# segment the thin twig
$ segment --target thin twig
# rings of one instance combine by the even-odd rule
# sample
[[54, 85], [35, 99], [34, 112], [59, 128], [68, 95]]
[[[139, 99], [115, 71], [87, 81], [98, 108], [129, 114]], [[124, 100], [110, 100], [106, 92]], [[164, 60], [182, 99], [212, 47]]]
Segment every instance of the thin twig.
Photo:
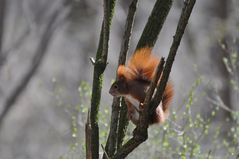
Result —
[[220, 96], [216, 96], [215, 99], [213, 99], [209, 97], [206, 98], [208, 101], [217, 106], [218, 106], [224, 110], [230, 112], [231, 113], [235, 112], [226, 105], [225, 104], [222, 100]]
[[107, 153], [103, 145], [101, 143], [101, 147], [104, 152], [106, 159], [110, 159], [110, 158]]

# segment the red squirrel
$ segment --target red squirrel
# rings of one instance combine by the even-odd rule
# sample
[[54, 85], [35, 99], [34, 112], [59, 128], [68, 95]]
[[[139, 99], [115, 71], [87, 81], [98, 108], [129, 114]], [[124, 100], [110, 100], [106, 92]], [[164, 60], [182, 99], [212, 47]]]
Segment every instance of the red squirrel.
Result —
[[[160, 62], [158, 58], [151, 53], [152, 49], [147, 47], [137, 50], [129, 60], [126, 67], [125, 65], [119, 65], [117, 72], [118, 79], [113, 83], [109, 91], [110, 94], [114, 96], [120, 96], [124, 97], [127, 105], [128, 118], [136, 125], [138, 124], [139, 120], [139, 106], [143, 103], [146, 96], [147, 91], [151, 82], [153, 78], [157, 67]], [[159, 123], [163, 123], [168, 116], [169, 108], [173, 95], [173, 90], [172, 83], [168, 82], [165, 89], [161, 102], [152, 116], [150, 115], [149, 124]]]

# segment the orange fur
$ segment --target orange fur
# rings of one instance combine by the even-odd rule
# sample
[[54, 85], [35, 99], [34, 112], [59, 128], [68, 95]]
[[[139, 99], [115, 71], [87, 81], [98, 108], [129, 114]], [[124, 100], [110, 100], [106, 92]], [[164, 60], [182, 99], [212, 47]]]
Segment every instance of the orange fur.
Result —
[[132, 72], [132, 70], [127, 67], [123, 66], [125, 65], [120, 65], [118, 68], [117, 72], [118, 76], [119, 79], [123, 79], [122, 78], [129, 80], [133, 80], [136, 75]]
[[147, 47], [145, 48], [144, 48], [137, 50], [128, 62], [127, 66], [122, 66], [124, 65], [119, 66], [118, 71], [118, 77], [124, 77], [129, 80], [133, 80], [137, 78], [143, 79], [146, 80], [150, 80], [153, 78], [155, 71], [156, 68], [159, 63], [159, 59], [155, 56], [151, 54], [152, 49]]
[[[142, 80], [146, 80], [148, 82], [152, 81], [153, 78], [155, 74], [156, 69], [159, 63], [159, 58], [153, 55], [152, 54], [152, 49], [148, 47], [137, 50], [129, 60], [126, 66], [124, 65], [120, 65], [117, 71], [118, 78], [121, 79], [126, 79], [126, 81], [131, 87], [129, 87], [131, 92], [127, 95], [123, 94], [121, 95], [124, 95], [128, 110], [128, 118], [136, 125], [137, 125], [139, 116], [137, 109], [138, 105], [136, 104], [135, 103], [134, 99], [139, 101], [140, 104], [144, 101], [145, 95], [141, 96], [139, 95], [141, 92], [141, 95], [145, 93], [146, 94], [145, 90], [147, 90], [145, 88], [149, 86], [149, 84], [145, 86], [145, 82], [143, 81], [142, 85], [139, 83], [136, 88], [134, 84], [134, 90], [130, 84], [131, 84], [136, 80], [138, 83]], [[165, 91], [162, 98], [162, 101], [157, 108], [154, 113], [150, 118], [149, 120], [149, 124], [159, 123], [163, 123], [168, 116], [169, 112], [169, 107], [171, 103], [173, 95], [173, 87], [171, 82], [168, 82], [166, 86]]]
[[163, 96], [162, 101], [163, 111], [168, 113], [167, 110], [168, 112], [169, 108], [170, 105], [174, 94], [173, 87], [172, 83], [169, 81], [166, 86]]
[[168, 118], [169, 114], [169, 109], [173, 96], [173, 86], [171, 82], [169, 81], [166, 86], [162, 99], [162, 101], [159, 106], [158, 106], [154, 115], [153, 116], [154, 119], [153, 119], [152, 123], [162, 123]]

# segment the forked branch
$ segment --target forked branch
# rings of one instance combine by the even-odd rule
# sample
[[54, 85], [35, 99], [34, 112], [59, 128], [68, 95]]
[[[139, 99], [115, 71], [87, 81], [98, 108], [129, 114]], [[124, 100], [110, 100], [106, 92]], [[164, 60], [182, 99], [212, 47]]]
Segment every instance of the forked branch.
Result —
[[175, 35], [174, 35], [172, 44], [170, 49], [169, 54], [167, 58], [165, 66], [161, 80], [157, 88], [157, 91], [150, 105], [152, 105], [150, 109], [150, 113], [152, 114], [159, 104], [161, 102], [163, 93], [165, 89], [166, 85], [168, 81], [169, 76], [176, 54], [182, 38], [186, 27], [190, 16], [196, 0], [186, 0], [184, 3], [184, 7], [183, 7], [179, 21], [177, 27]]
[[102, 24], [101, 32], [100, 34], [100, 38], [96, 55], [96, 59], [91, 61], [94, 63], [94, 70], [93, 81], [92, 94], [91, 101], [90, 116], [91, 136], [91, 142], [90, 146], [91, 150], [86, 150], [88, 153], [89, 151], [92, 153], [91, 155], [93, 159], [98, 159], [99, 157], [99, 136], [98, 117], [99, 107], [101, 98], [102, 82], [103, 78], [103, 74], [107, 64], [108, 49], [108, 45], [110, 30], [111, 20], [114, 12], [115, 0], [104, 0], [104, 18]]
[[[126, 107], [120, 98], [116, 97], [114, 97], [112, 105], [111, 121], [110, 126], [110, 130], [107, 141], [105, 149], [108, 155], [111, 156], [114, 154], [117, 149], [117, 147], [121, 146], [123, 139], [125, 135], [125, 130], [127, 127], [127, 120], [126, 116], [127, 112], [124, 110], [128, 109]], [[124, 33], [119, 57], [118, 66], [124, 64], [125, 64], [126, 58], [128, 51], [131, 35], [132, 30], [136, 11], [138, 0], [133, 0], [130, 4], [125, 26], [125, 31]], [[105, 153], [103, 158], [107, 158], [106, 157]], [[117, 75], [116, 78], [117, 80]]]
[[157, 71], [156, 76], [150, 86], [150, 88], [146, 96], [146, 98], [144, 102], [145, 105], [143, 107], [144, 109], [140, 111], [140, 120], [138, 125], [134, 131], [133, 137], [124, 145], [122, 147], [113, 157], [115, 159], [120, 159], [124, 158], [130, 153], [137, 147], [146, 140], [147, 140], [148, 134], [147, 129], [148, 131], [148, 123], [149, 109], [151, 113], [151, 111], [155, 111], [156, 108], [161, 101], [164, 90], [166, 86], [171, 69], [180, 43], [190, 16], [196, 0], [186, 0], [184, 4], [178, 24], [174, 38], [173, 42], [170, 49], [169, 54], [166, 61], [165, 68], [163, 69], [163, 73], [157, 90], [155, 95], [153, 99], [149, 102], [150, 96], [156, 86], [156, 81], [158, 77], [160, 74], [161, 69], [159, 69], [163, 67], [163, 59], [161, 59], [161, 62], [158, 67]]

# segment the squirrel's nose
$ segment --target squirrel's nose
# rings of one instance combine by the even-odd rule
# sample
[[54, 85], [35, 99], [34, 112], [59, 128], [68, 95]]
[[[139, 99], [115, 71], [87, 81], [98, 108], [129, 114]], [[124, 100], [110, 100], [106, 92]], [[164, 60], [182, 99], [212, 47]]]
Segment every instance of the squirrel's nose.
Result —
[[115, 94], [114, 90], [110, 89], [109, 92], [112, 96], [115, 96]]

